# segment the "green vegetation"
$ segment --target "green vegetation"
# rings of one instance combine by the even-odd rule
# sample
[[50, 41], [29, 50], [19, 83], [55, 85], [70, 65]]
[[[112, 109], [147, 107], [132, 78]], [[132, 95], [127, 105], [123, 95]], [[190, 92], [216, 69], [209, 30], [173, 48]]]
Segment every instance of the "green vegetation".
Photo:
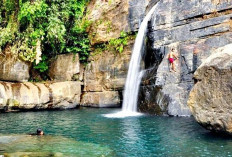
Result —
[[102, 53], [104, 51], [110, 51], [116, 54], [121, 54], [123, 51], [125, 47], [126, 46], [127, 46], [129, 41], [132, 40], [134, 40], [136, 36], [136, 34], [128, 33], [127, 33], [123, 31], [120, 33], [120, 37], [118, 38], [113, 39], [109, 40], [109, 42], [101, 44], [95, 45], [95, 50], [93, 54], [91, 55], [94, 55]]
[[9, 45], [13, 54], [18, 55], [22, 59], [26, 61], [33, 62], [34, 68], [41, 72], [45, 72], [48, 68], [48, 58], [54, 57], [55, 55], [63, 53], [79, 53], [81, 62], [86, 62], [90, 51], [90, 45], [86, 29], [90, 23], [89, 21], [83, 18], [86, 13], [86, 6], [89, 0], [0, 0], [0, 54]]
[[131, 36], [124, 32], [121, 32], [120, 34], [120, 38], [115, 39], [111, 39], [109, 42], [108, 47], [107, 45], [108, 49], [109, 49], [115, 52], [122, 53], [124, 49], [125, 46], [128, 45], [128, 40], [134, 38], [134, 36]]
[[[31, 62], [35, 71], [45, 80], [48, 78], [47, 72], [49, 68], [49, 63], [57, 54], [72, 53], [79, 54], [80, 62], [86, 63], [91, 49], [89, 37], [92, 36], [87, 34], [87, 29], [91, 23], [86, 17], [87, 12], [86, 9], [89, 0], [0, 0], [0, 53], [4, 52], [5, 48], [10, 48], [11, 52], [16, 56], [27, 62]], [[134, 39], [135, 35], [122, 32], [121, 31], [120, 38], [112, 39], [105, 43], [93, 45], [92, 49], [96, 54], [102, 52], [103, 50], [113, 52], [116, 54], [121, 54], [128, 43], [129, 40]], [[107, 28], [106, 32], [109, 33], [114, 29], [111, 21], [105, 21], [101, 19], [96, 22], [96, 25], [104, 24]], [[93, 38], [94, 34], [92, 34]]]

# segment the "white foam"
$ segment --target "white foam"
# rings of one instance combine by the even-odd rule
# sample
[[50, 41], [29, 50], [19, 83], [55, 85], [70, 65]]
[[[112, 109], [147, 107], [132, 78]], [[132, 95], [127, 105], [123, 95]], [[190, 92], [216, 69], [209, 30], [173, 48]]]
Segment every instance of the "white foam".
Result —
[[132, 117], [141, 116], [144, 114], [137, 112], [131, 112], [125, 111], [121, 111], [119, 112], [118, 112], [110, 114], [105, 114], [102, 116], [109, 118], [121, 118]]

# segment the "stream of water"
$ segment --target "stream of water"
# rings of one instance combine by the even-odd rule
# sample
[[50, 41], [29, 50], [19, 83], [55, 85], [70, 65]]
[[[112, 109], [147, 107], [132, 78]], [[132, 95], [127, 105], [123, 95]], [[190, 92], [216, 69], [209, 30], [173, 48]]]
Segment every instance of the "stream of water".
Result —
[[144, 40], [147, 32], [147, 28], [148, 22], [150, 19], [156, 8], [158, 3], [152, 7], [143, 20], [139, 28], [138, 34], [137, 34], [133, 49], [131, 58], [128, 71], [125, 87], [125, 90], [123, 96], [123, 100], [122, 111], [116, 113], [105, 115], [105, 117], [112, 118], [122, 118], [132, 116], [139, 116], [143, 114], [137, 112], [137, 108], [138, 94], [141, 81], [144, 72], [140, 69], [142, 53], [143, 53]]
[[[232, 156], [232, 138], [226, 137], [220, 137], [209, 132], [198, 125], [192, 117], [164, 117], [145, 115], [135, 117], [119, 118], [106, 118], [101, 115], [120, 110], [118, 109], [99, 109], [83, 108], [85, 109], [62, 111], [25, 112], [15, 113], [0, 114], [0, 155], [6, 153], [10, 156], [18, 156], [26, 154], [31, 157], [36, 156], [47, 157], [45, 156], [86, 157], [104, 156], [121, 157], [162, 157], [166, 156], [171, 157], [189, 156], [193, 157], [206, 156]], [[38, 127], [44, 128], [46, 135], [42, 137], [26, 136], [27, 133], [35, 132]]]

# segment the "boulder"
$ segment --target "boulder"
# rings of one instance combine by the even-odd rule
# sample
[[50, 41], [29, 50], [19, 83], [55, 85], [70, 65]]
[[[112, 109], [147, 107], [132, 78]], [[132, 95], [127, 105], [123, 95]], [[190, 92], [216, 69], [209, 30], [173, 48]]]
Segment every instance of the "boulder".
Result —
[[120, 100], [119, 93], [116, 91], [106, 91], [102, 92], [87, 92], [82, 95], [81, 104], [81, 106], [85, 106], [98, 107], [119, 107], [120, 105]]
[[74, 108], [78, 105], [80, 104], [81, 87], [81, 83], [80, 82], [68, 81], [66, 82], [60, 82], [54, 83], [50, 82], [44, 83], [33, 83], [29, 82], [23, 83], [18, 83], [0, 82], [0, 110], [10, 110], [14, 109], [18, 110], [41, 109], [61, 109]]
[[30, 77], [29, 73], [30, 67], [30, 63], [25, 62], [21, 60], [16, 56], [12, 55], [12, 54], [9, 47], [8, 48], [7, 47], [3, 53], [0, 53], [0, 80], [6, 81], [23, 82], [28, 81], [29, 77]]
[[[153, 14], [148, 27], [148, 46], [147, 51], [144, 57], [144, 62], [146, 70], [145, 74], [142, 80], [142, 84], [139, 99], [139, 109], [142, 111], [146, 110], [150, 112], [155, 112], [158, 114], [165, 114], [175, 116], [190, 116], [191, 113], [187, 104], [189, 93], [194, 84], [193, 75], [194, 72], [204, 60], [210, 56], [215, 49], [222, 47], [232, 42], [232, 19], [232, 1], [218, 1], [214, 3], [210, 0], [205, 0], [201, 2], [197, 0], [188, 1], [170, 0], [163, 0], [158, 2], [156, 10]], [[170, 51], [171, 48], [175, 48], [176, 52], [178, 53], [179, 59], [175, 61], [176, 69], [177, 72], [169, 72], [169, 63], [167, 59], [167, 55]]]
[[189, 96], [188, 105], [190, 109], [198, 123], [207, 129], [216, 132], [224, 132], [232, 134], [232, 116], [231, 112], [232, 108], [232, 78], [231, 80], [232, 72], [232, 44], [230, 44], [218, 49], [201, 64], [194, 74], [194, 76], [196, 83], [191, 91]]
[[49, 68], [49, 76], [52, 80], [61, 81], [71, 81], [74, 75], [79, 75], [80, 73], [80, 67], [79, 56], [78, 54], [68, 53], [70, 54], [65, 54], [59, 55], [55, 58], [52, 61]]

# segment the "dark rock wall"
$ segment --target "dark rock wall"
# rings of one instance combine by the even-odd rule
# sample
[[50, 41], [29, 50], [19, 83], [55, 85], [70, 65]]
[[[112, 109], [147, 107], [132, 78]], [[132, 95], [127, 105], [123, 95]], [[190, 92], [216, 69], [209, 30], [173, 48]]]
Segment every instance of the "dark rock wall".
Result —
[[[163, 0], [158, 3], [157, 9], [154, 13], [149, 24], [149, 30], [148, 35], [150, 48], [148, 48], [147, 57], [145, 55], [145, 67], [148, 67], [146, 74], [143, 79], [143, 82], [140, 93], [140, 110], [148, 109], [149, 112], [155, 111], [149, 108], [161, 108], [157, 114], [177, 115], [182, 116], [191, 114], [187, 105], [187, 100], [191, 89], [194, 83], [193, 74], [199, 65], [211, 54], [213, 50], [228, 44], [232, 42], [232, 1], [225, 1], [195, 0], [191, 1], [167, 0]], [[178, 53], [179, 59], [175, 61], [176, 68], [177, 72], [169, 72], [169, 64], [167, 58], [170, 48], [175, 48], [176, 52]]]
[[143, 19], [146, 15], [147, 11], [151, 9], [151, 7], [155, 5], [159, 0], [130, 0], [129, 3], [129, 13], [128, 18], [130, 29], [130, 30], [134, 32], [134, 31], [138, 31], [140, 25]]

